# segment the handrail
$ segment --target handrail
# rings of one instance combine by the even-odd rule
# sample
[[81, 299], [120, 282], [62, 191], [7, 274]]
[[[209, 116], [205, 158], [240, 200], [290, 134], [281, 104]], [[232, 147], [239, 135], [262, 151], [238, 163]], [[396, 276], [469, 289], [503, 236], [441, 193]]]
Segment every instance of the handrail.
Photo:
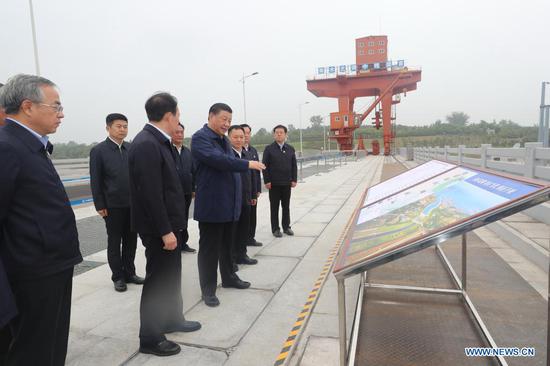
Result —
[[479, 147], [469, 148], [464, 145], [452, 148], [448, 146], [442, 147], [414, 147], [401, 148], [399, 152], [402, 156], [406, 157], [408, 148], [413, 148], [413, 159], [420, 162], [434, 159], [438, 159], [456, 163], [464, 163], [490, 169], [526, 177], [546, 180], [550, 181], [550, 148], [544, 148], [541, 143], [532, 142], [526, 143], [524, 148], [508, 148], [494, 147], [490, 144], [483, 144]]

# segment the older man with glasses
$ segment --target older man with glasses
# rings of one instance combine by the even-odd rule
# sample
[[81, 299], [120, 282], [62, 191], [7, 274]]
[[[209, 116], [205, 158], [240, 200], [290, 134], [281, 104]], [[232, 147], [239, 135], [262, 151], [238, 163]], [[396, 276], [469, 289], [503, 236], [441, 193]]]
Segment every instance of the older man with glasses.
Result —
[[56, 85], [48, 79], [36, 76], [20, 74], [12, 77], [0, 91], [0, 106], [4, 108], [7, 115], [5, 126], [0, 129], [0, 221], [1, 236], [0, 259], [4, 265], [19, 314], [9, 322], [12, 339], [7, 354], [6, 365], [64, 365], [69, 333], [73, 267], [83, 259], [80, 253], [75, 217], [63, 185], [50, 159], [53, 147], [48, 140], [48, 135], [56, 132], [64, 115]]

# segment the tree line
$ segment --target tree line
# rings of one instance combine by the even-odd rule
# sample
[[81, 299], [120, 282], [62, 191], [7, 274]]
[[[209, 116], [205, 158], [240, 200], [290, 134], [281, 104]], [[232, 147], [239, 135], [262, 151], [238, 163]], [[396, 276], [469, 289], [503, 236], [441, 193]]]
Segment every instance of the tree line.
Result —
[[[488, 121], [482, 120], [476, 123], [472, 123], [469, 116], [463, 112], [453, 112], [446, 116], [445, 121], [437, 120], [429, 125], [411, 126], [398, 124], [394, 126], [396, 147], [411, 145], [416, 146], [455, 146], [462, 144], [469, 146], [478, 146], [483, 143], [489, 143], [495, 146], [510, 147], [517, 143], [536, 141], [538, 133], [538, 125], [522, 126], [512, 120]], [[308, 151], [321, 151], [325, 145], [328, 149], [328, 122], [321, 115], [315, 115], [310, 118], [308, 127], [302, 129], [303, 150]], [[67, 143], [56, 143], [53, 154], [54, 159], [73, 158], [88, 158], [91, 148], [98, 143], [86, 144], [71, 141]], [[382, 129], [377, 130], [372, 126], [364, 124], [355, 131], [355, 143], [359, 137], [365, 138], [365, 146], [369, 147], [372, 140], [382, 140]], [[272, 131], [263, 128], [253, 131], [252, 144], [261, 150], [267, 145], [273, 142]], [[299, 150], [300, 130], [290, 123], [288, 129], [289, 141], [295, 148]], [[337, 148], [336, 141], [330, 143], [332, 150]], [[189, 146], [191, 137], [185, 138], [185, 144]]]

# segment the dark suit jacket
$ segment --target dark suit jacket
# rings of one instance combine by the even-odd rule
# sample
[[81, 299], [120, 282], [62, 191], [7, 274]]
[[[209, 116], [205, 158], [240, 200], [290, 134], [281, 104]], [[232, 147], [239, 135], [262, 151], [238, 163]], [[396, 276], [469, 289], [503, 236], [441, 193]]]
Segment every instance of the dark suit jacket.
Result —
[[177, 156], [177, 169], [183, 189], [185, 195], [191, 195], [195, 190], [195, 185], [193, 171], [193, 167], [192, 158], [190, 150], [186, 147], [182, 145], [181, 152]]
[[[241, 180], [242, 204], [243, 205], [249, 206], [251, 199], [257, 199], [257, 192], [256, 187], [252, 178], [252, 171], [248, 170], [244, 172], [240, 172]], [[233, 151], [236, 158], [241, 159], [247, 160], [251, 160], [250, 154], [243, 149], [241, 153], [243, 158], [240, 158], [237, 152]]]
[[129, 161], [131, 220], [132, 230], [144, 235], [162, 236], [171, 232], [175, 233], [187, 227], [187, 222], [185, 208], [185, 198], [179, 177], [176, 168], [176, 156], [177, 152], [170, 142], [159, 130], [146, 124], [142, 131], [137, 134], [130, 147], [128, 157]]
[[[253, 185], [254, 183], [256, 187], [256, 192], [262, 192], [262, 186], [261, 175], [260, 171], [254, 170], [251, 171], [253, 181]], [[258, 152], [256, 148], [250, 145], [249, 146], [247, 152], [247, 154], [249, 158], [249, 160], [259, 161], [259, 156]]]
[[96, 210], [100, 210], [108, 208], [126, 208], [130, 206], [129, 195], [128, 151], [130, 144], [124, 141], [120, 149], [109, 137], [106, 140], [93, 147], [90, 153], [90, 165], [91, 187], [94, 203]]
[[[17, 314], [17, 310], [14, 299], [7, 276], [6, 274], [1, 259], [0, 262], [0, 329], [5, 325]], [[0, 245], [2, 245], [1, 241]]]
[[220, 223], [238, 221], [240, 215], [242, 203], [242, 193], [240, 187], [240, 172], [248, 171], [248, 161], [235, 158], [228, 137], [218, 135], [205, 124], [202, 129], [196, 132], [192, 137], [191, 151], [195, 168], [196, 191], [194, 211], [194, 219], [201, 222]]
[[275, 140], [274, 142], [266, 147], [262, 158], [263, 162], [266, 166], [266, 168], [263, 172], [264, 179], [264, 183], [272, 183], [272, 185], [289, 185], [293, 182], [297, 182], [297, 162], [294, 148], [292, 146], [285, 143], [281, 149]]
[[[79, 246], [75, 217], [62, 183], [43, 144], [26, 129], [9, 120], [0, 130], [0, 226], [2, 230], [0, 250], [0, 256], [10, 280], [17, 278], [34, 278], [54, 274], [70, 268], [82, 261]], [[48, 142], [49, 151], [53, 148]]]

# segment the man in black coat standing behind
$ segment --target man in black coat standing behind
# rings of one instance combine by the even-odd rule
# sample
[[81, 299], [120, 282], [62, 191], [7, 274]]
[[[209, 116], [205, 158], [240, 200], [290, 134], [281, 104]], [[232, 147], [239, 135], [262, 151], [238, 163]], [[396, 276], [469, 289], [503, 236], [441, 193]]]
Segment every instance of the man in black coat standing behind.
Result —
[[97, 212], [105, 221], [108, 239], [107, 248], [108, 263], [112, 272], [111, 278], [114, 283], [115, 290], [121, 292], [126, 291], [128, 282], [138, 284], [144, 284], [144, 279], [136, 275], [134, 263], [137, 239], [137, 234], [130, 229], [130, 204], [128, 162], [128, 151], [130, 144], [124, 141], [128, 133], [128, 121], [125, 115], [113, 113], [106, 116], [106, 129], [108, 133], [106, 140], [93, 147], [90, 153], [90, 166], [91, 188], [95, 207]]
[[[250, 212], [251, 207], [255, 206], [257, 202], [256, 186], [252, 180], [252, 171], [248, 170], [240, 173], [241, 179], [241, 187], [242, 197], [241, 212], [238, 221], [234, 222], [233, 245], [233, 259], [235, 264], [242, 264], [253, 265], [258, 263], [257, 259], [250, 258], [247, 254], [247, 243], [249, 238]], [[243, 148], [245, 139], [244, 134], [244, 128], [238, 125], [229, 127], [228, 135], [235, 157], [239, 159], [251, 160]]]
[[14, 295], [19, 314], [9, 322], [12, 340], [7, 353], [6, 364], [10, 366], [19, 365], [34, 365], [59, 366], [65, 363], [69, 333], [73, 267], [83, 260], [80, 253], [75, 217], [63, 185], [51, 161], [52, 145], [48, 140], [48, 135], [54, 133], [64, 117], [59, 95], [54, 83], [42, 77], [20, 74], [11, 78], [1, 90], [0, 103], [7, 115], [7, 124], [0, 129], [0, 226], [1, 232], [0, 259], [3, 263]]
[[179, 353], [181, 349], [179, 345], [166, 339], [165, 334], [175, 332], [188, 332], [200, 329], [200, 323], [184, 320], [181, 290], [181, 251], [182, 231], [187, 225], [185, 218], [184, 195], [176, 167], [176, 152], [171, 142], [171, 135], [179, 122], [179, 112], [176, 99], [168, 93], [158, 93], [148, 99], [145, 106], [149, 121], [134, 139], [129, 151], [131, 214], [132, 229], [138, 232], [145, 247], [146, 263], [146, 277], [142, 292], [140, 308], [140, 352], [162, 356], [169, 356]]
[[[259, 171], [254, 170], [251, 171], [252, 179], [252, 184], [255, 184], [256, 197], [252, 197], [256, 199], [256, 204], [251, 206], [250, 207], [250, 217], [249, 232], [247, 244], [249, 246], [262, 246], [263, 244], [255, 239], [256, 228], [257, 224], [257, 202], [262, 190], [261, 175]], [[249, 160], [259, 161], [259, 156], [258, 152], [255, 147], [250, 144], [251, 136], [251, 127], [247, 124], [241, 124], [241, 127], [243, 127], [245, 135], [245, 142], [243, 148], [248, 156]]]
[[[172, 135], [172, 143], [178, 153], [176, 156], [178, 174], [181, 182], [185, 197], [186, 219], [188, 221], [190, 207], [194, 193], [194, 177], [192, 159], [190, 150], [184, 145], [184, 134], [185, 130], [184, 126], [180, 123]], [[188, 245], [189, 236], [187, 226], [182, 232], [182, 239], [181, 252], [194, 253], [197, 251]]]
[[280, 204], [282, 208], [282, 224], [283, 232], [288, 235], [294, 235], [290, 225], [290, 205], [291, 189], [297, 186], [297, 166], [295, 150], [292, 146], [286, 143], [287, 133], [287, 128], [282, 125], [276, 125], [273, 130], [274, 142], [265, 148], [263, 156], [263, 162], [267, 168], [263, 171], [264, 179], [264, 184], [269, 191], [269, 195], [271, 212], [271, 222], [272, 232], [275, 237], [282, 237], [279, 224], [278, 213]]

